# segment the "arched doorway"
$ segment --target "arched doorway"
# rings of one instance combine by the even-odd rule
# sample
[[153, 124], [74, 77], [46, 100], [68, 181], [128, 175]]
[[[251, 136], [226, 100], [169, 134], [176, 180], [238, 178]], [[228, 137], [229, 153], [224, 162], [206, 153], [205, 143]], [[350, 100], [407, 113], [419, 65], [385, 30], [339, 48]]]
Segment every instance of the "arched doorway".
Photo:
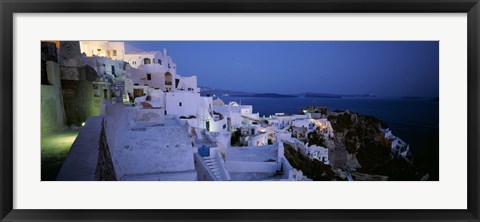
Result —
[[144, 58], [143, 60], [143, 64], [151, 64], [151, 59], [147, 58]]
[[165, 85], [172, 85], [172, 74], [168, 72], [166, 72], [165, 75]]

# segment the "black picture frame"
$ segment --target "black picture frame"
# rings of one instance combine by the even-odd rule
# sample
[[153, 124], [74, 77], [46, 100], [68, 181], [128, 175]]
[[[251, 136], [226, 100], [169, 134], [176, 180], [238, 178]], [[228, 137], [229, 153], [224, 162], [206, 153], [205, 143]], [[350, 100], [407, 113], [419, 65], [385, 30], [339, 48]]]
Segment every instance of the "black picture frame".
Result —
[[[2, 71], [0, 77], [1, 84], [0, 155], [0, 221], [160, 221], [222, 221], [226, 220], [243, 221], [296, 221], [300, 220], [313, 221], [365, 221], [380, 220], [403, 221], [480, 221], [479, 210], [479, 159], [479, 101], [480, 25], [480, 7], [479, 0], [338, 0], [254, 0], [195, 0], [98, 0], [71, 1], [61, 0], [1, 0], [1, 55], [0, 66]], [[416, 12], [439, 13], [448, 13], [459, 12], [468, 13], [468, 158], [468, 209], [464, 210], [27, 210], [13, 209], [13, 133], [13, 74], [13, 13], [81, 13], [79, 12], [100, 13], [147, 13], [162, 12], [166, 13], [177, 12], [190, 13], [217, 12], [230, 13], [276, 13], [283, 12], [362, 13], [412, 13]]]

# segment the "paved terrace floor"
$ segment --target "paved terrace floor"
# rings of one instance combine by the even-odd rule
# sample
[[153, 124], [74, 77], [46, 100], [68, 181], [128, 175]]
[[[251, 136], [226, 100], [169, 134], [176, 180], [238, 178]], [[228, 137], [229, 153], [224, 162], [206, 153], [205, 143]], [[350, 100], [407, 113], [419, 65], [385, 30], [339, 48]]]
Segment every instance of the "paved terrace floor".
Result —
[[74, 130], [66, 130], [53, 132], [41, 135], [41, 181], [54, 181], [64, 161], [68, 154], [71, 147], [79, 132], [79, 128]]
[[194, 179], [196, 176], [194, 165], [192, 143], [193, 139], [189, 136], [187, 127], [181, 125], [174, 117], [167, 116], [164, 122], [158, 123], [151, 122], [147, 123], [139, 123], [129, 127], [119, 129], [116, 138], [115, 146], [112, 152], [112, 157], [116, 172], [120, 180], [145, 180], [163, 178], [169, 177], [169, 174], [177, 174], [180, 176], [174, 180], [188, 180], [182, 177], [183, 173], [192, 174]]

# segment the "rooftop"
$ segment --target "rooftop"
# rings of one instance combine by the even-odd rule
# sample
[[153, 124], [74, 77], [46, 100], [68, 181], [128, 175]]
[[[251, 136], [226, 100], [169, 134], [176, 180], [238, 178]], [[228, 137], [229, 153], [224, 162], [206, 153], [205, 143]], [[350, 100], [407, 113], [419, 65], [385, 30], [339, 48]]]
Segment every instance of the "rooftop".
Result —
[[277, 147], [274, 145], [269, 145], [265, 146], [245, 147], [235, 148], [230, 147], [226, 149], [226, 161], [234, 161], [257, 162], [261, 162], [276, 161], [277, 157]]
[[119, 129], [116, 139], [114, 148], [112, 151], [112, 157], [118, 178], [127, 177], [135, 178], [136, 175], [154, 175], [180, 173], [194, 170], [192, 140], [188, 132], [186, 127], [182, 125], [175, 119], [167, 117], [163, 123], [149, 123], [137, 124], [131, 127]]

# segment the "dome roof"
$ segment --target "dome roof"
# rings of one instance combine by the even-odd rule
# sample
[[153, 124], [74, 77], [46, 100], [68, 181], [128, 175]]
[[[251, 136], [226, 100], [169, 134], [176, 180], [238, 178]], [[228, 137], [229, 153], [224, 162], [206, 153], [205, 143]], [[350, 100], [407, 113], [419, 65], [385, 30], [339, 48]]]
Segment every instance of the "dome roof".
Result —
[[229, 106], [239, 106], [239, 104], [237, 102], [233, 101], [229, 103]]
[[214, 106], [223, 106], [226, 104], [219, 98], [218, 98], [214, 100], [213, 103]]

